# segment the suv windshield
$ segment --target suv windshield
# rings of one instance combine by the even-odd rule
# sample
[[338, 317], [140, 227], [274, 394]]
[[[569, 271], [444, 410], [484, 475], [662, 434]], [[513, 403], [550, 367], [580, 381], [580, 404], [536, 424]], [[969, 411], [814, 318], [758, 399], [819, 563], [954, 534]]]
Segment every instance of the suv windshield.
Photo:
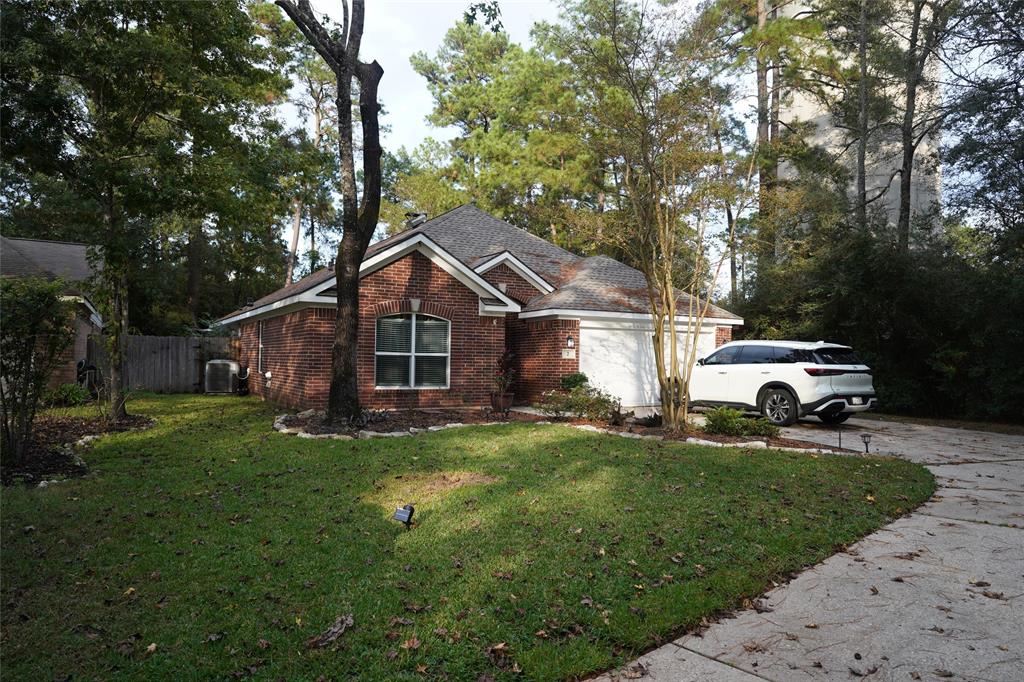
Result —
[[831, 347], [829, 348], [821, 348], [814, 351], [814, 354], [817, 364], [832, 365], [858, 365], [863, 364], [855, 354], [852, 349], [844, 347]]

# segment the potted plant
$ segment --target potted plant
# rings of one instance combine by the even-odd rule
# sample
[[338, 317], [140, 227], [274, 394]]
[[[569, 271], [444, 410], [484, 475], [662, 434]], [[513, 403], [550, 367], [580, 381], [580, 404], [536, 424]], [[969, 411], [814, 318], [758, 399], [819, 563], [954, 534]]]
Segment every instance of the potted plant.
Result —
[[510, 390], [517, 372], [513, 366], [513, 354], [507, 350], [497, 360], [492, 380], [495, 390], [490, 394], [491, 406], [493, 411], [507, 414], [511, 409], [513, 402], [513, 394]]

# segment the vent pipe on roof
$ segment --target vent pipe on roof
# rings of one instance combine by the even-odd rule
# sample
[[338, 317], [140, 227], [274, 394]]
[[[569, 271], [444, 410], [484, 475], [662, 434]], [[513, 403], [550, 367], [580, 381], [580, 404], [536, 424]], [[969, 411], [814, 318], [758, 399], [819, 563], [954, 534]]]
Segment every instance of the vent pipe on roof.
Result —
[[407, 212], [405, 214], [407, 227], [412, 228], [416, 227], [427, 221], [427, 214], [418, 212]]

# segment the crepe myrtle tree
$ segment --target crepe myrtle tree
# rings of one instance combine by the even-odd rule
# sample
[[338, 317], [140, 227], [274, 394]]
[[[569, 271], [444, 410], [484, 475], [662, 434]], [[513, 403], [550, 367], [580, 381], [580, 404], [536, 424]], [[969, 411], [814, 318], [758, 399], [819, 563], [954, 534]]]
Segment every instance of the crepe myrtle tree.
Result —
[[609, 247], [644, 274], [648, 307], [653, 321], [653, 352], [661, 393], [663, 423], [670, 429], [685, 428], [687, 415], [687, 385], [694, 362], [701, 324], [709, 308], [708, 293], [734, 239], [727, 235], [723, 249], [715, 256], [709, 211], [735, 199], [735, 185], [723, 152], [711, 131], [718, 129], [728, 101], [709, 70], [708, 50], [715, 28], [695, 15], [682, 17], [675, 13], [619, 0], [579, 0], [566, 4], [561, 25], [542, 27], [540, 39], [570, 66], [584, 101], [583, 107], [597, 132], [592, 136], [602, 158], [611, 160], [619, 209], [602, 213], [603, 229], [597, 229], [593, 240]]
[[2, 449], [4, 458], [17, 465], [23, 462], [28, 438], [43, 391], [61, 356], [71, 344], [74, 332], [71, 304], [63, 295], [64, 285], [61, 281], [48, 281], [42, 278], [4, 278], [0, 284], [0, 411], [2, 415]]
[[[338, 421], [357, 416], [360, 411], [357, 386], [357, 356], [359, 268], [378, 223], [381, 198], [381, 149], [380, 144], [378, 86], [384, 71], [377, 62], [365, 63], [359, 59], [365, 12], [365, 0], [353, 0], [350, 10], [347, 0], [342, 1], [342, 26], [325, 26], [315, 14], [308, 0], [276, 0], [276, 4], [285, 11], [334, 74], [336, 81], [336, 101], [338, 144], [343, 235], [336, 255], [337, 307], [332, 355], [332, 368], [327, 413], [328, 421]], [[354, 159], [353, 120], [351, 101], [353, 80], [357, 81], [362, 138], [362, 192], [357, 193]]]

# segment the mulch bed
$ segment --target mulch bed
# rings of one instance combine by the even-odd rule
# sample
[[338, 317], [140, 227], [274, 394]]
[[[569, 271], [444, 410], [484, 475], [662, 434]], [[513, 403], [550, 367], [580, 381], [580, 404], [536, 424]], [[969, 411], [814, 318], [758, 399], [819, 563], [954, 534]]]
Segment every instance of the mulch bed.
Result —
[[[837, 452], [858, 453], [859, 451], [847, 448], [840, 448], [835, 446], [806, 441], [780, 437], [750, 436], [734, 436], [711, 434], [705, 432], [701, 429], [691, 427], [685, 431], [675, 433], [667, 431], [661, 427], [646, 427], [639, 425], [634, 425], [632, 429], [633, 433], [663, 437], [669, 440], [684, 440], [689, 437], [722, 443], [744, 443], [754, 441], [761, 441], [767, 443], [770, 447], [808, 449], [825, 449]], [[577, 422], [572, 423], [589, 423], [600, 428], [618, 431], [628, 431], [628, 426], [612, 426], [596, 422]]]
[[354, 435], [363, 430], [381, 432], [407, 431], [412, 428], [421, 429], [453, 423], [471, 424], [492, 423], [498, 421], [531, 422], [544, 419], [544, 417], [512, 411], [506, 420], [503, 415], [493, 413], [489, 410], [473, 409], [412, 409], [408, 410], [395, 410], [378, 413], [377, 417], [363, 426], [343, 424], [339, 425], [325, 423], [323, 413], [317, 412], [310, 415], [290, 415], [282, 421], [287, 427], [300, 427], [310, 434], [341, 434]]
[[[289, 427], [298, 427], [311, 434], [341, 434], [354, 436], [360, 431], [388, 432], [407, 431], [412, 428], [421, 429], [453, 423], [471, 424], [492, 423], [498, 421], [526, 422], [551, 421], [575, 425], [586, 424], [609, 430], [628, 431], [627, 426], [611, 426], [604, 422], [574, 419], [554, 420], [544, 416], [512, 411], [507, 418], [486, 409], [439, 409], [426, 409], [393, 410], [379, 413], [378, 418], [362, 426], [337, 425], [325, 423], [323, 413], [291, 415], [284, 418], [283, 423]], [[839, 452], [854, 453], [858, 451], [787, 438], [751, 437], [738, 437], [708, 434], [699, 429], [691, 428], [683, 432], [671, 433], [660, 427], [646, 427], [634, 424], [632, 432], [642, 435], [658, 436], [671, 440], [684, 440], [689, 437], [724, 443], [762, 441], [773, 447], [808, 449], [827, 449]]]
[[5, 461], [0, 469], [0, 479], [5, 486], [18, 481], [33, 483], [48, 479], [77, 477], [86, 474], [88, 469], [70, 446], [83, 437], [146, 428], [154, 423], [154, 419], [141, 415], [130, 415], [114, 425], [102, 417], [63, 417], [44, 415], [36, 417], [27, 447], [24, 465], [9, 466]]

